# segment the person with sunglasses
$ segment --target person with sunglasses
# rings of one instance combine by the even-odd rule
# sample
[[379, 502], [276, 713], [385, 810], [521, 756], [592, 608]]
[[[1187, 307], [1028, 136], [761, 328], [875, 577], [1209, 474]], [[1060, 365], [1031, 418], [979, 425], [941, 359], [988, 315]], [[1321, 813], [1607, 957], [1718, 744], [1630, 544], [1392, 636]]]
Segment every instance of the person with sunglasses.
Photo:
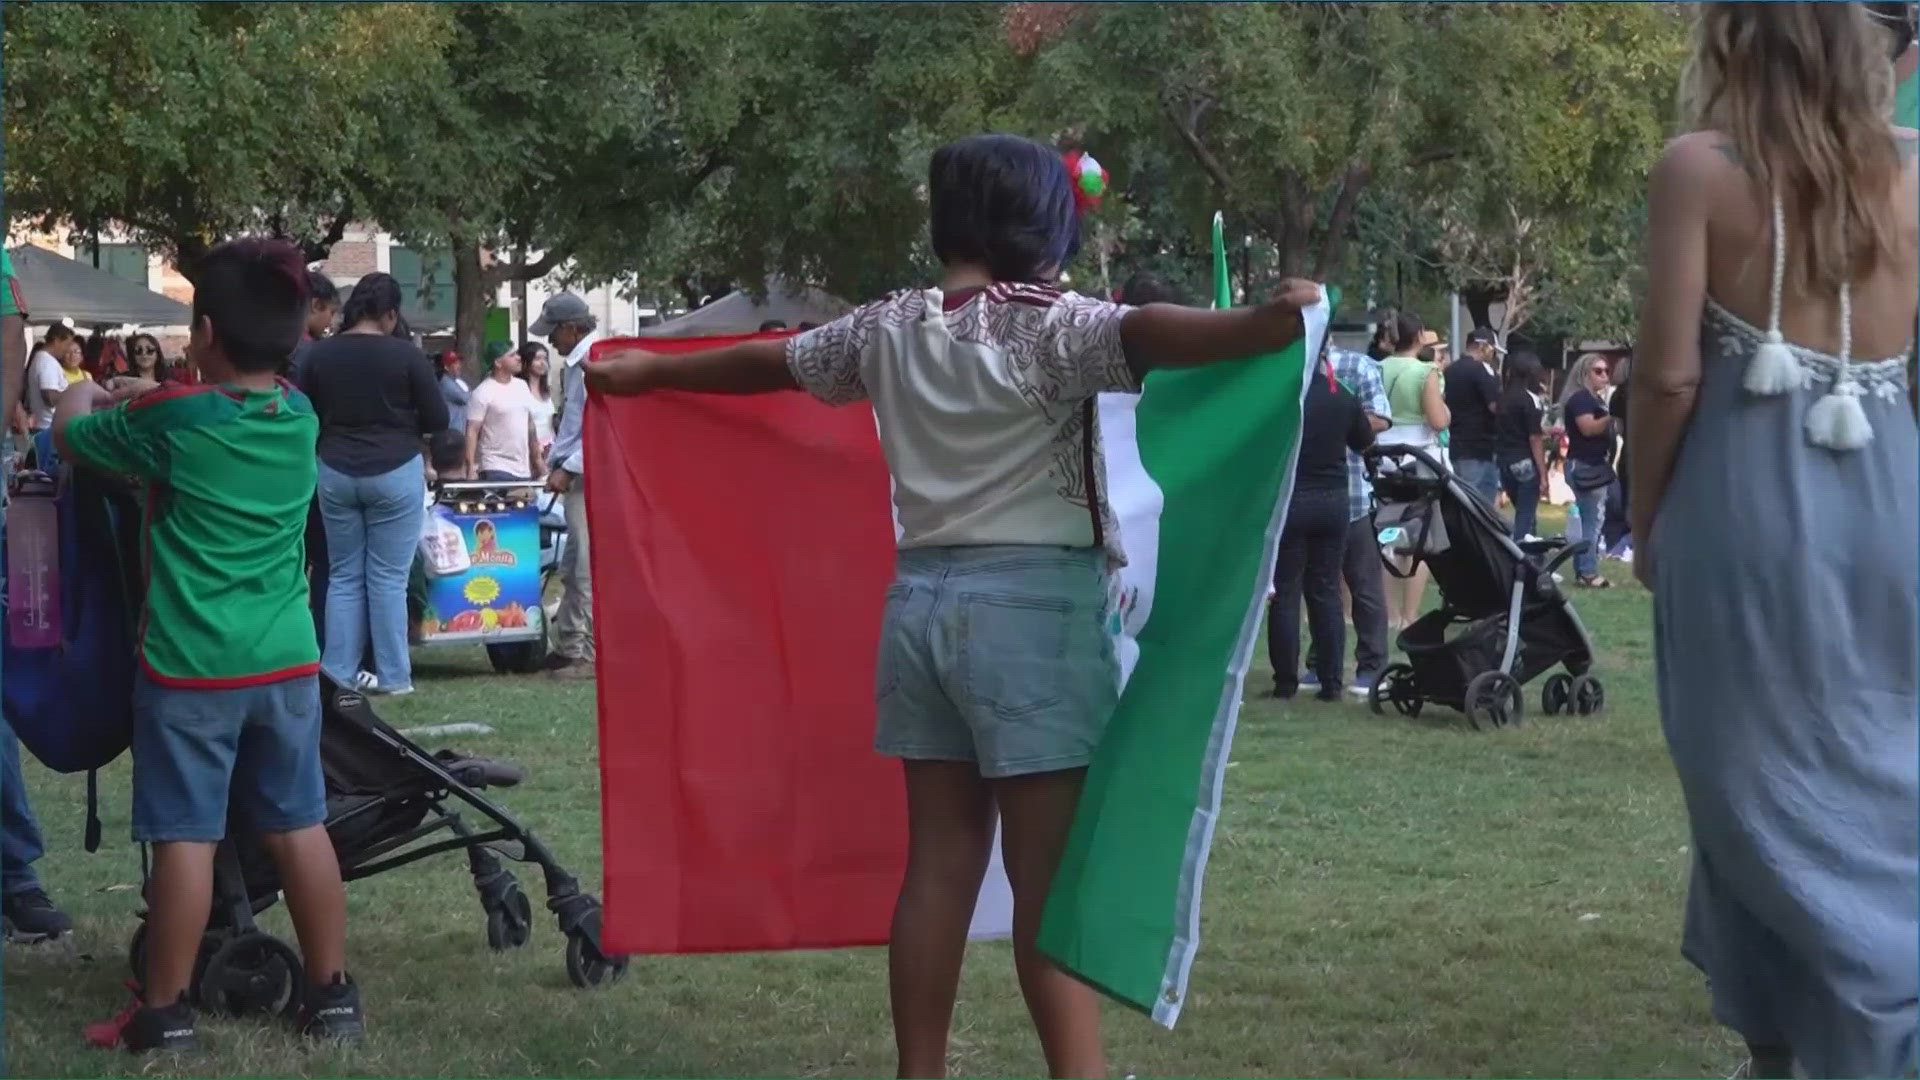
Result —
[[1612, 584], [1598, 572], [1602, 541], [1601, 530], [1607, 493], [1616, 478], [1612, 461], [1616, 442], [1613, 420], [1604, 396], [1610, 388], [1611, 368], [1605, 355], [1588, 353], [1575, 364], [1563, 408], [1567, 447], [1566, 479], [1574, 494], [1574, 520], [1569, 521], [1569, 540], [1586, 542], [1587, 547], [1573, 558], [1577, 579], [1581, 587], [1605, 589]]
[[131, 335], [126, 342], [127, 374], [133, 377], [156, 382], [164, 382], [169, 378], [170, 372], [159, 342], [153, 335], [144, 332]]

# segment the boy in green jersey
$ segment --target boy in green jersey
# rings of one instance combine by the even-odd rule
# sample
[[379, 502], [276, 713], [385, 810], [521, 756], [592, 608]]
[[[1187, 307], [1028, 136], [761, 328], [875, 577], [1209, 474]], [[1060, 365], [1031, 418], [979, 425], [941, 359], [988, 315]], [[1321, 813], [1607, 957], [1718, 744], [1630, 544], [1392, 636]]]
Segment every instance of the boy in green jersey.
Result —
[[308, 310], [308, 284], [300, 252], [282, 241], [241, 240], [219, 245], [205, 256], [196, 284], [189, 358], [203, 375], [201, 384], [164, 388], [124, 379], [112, 392], [88, 380], [61, 397], [53, 433], [65, 461], [140, 478], [149, 484], [146, 559], [149, 581], [141, 628], [133, 745], [133, 837], [154, 850], [147, 922], [147, 961], [137, 1006], [124, 1014], [117, 1040], [131, 1051], [188, 1049], [196, 1045], [194, 1014], [186, 996], [210, 910], [216, 844], [227, 834], [229, 793], [277, 865], [306, 964], [301, 1027], [314, 1035], [357, 1040], [363, 1025], [357, 989], [344, 971], [345, 897], [339, 866], [326, 830], [317, 647], [304, 578], [304, 525], [317, 478], [317, 419], [306, 397], [275, 377], [300, 339]]

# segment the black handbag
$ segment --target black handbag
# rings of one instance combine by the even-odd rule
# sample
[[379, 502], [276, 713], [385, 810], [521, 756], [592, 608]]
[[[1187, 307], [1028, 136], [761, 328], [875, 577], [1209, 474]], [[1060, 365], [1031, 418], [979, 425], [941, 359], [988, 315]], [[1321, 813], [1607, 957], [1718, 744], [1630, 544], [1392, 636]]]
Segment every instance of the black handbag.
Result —
[[1612, 485], [1616, 479], [1616, 473], [1612, 466], [1604, 461], [1598, 462], [1572, 461], [1568, 464], [1566, 477], [1569, 485], [1575, 492], [1585, 492], [1606, 488]]

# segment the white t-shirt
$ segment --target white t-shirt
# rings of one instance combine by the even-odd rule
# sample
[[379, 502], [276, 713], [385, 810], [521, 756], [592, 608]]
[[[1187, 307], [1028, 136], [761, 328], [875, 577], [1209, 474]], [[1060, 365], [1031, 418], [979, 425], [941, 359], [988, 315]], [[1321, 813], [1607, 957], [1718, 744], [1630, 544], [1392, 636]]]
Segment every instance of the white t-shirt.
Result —
[[531, 477], [529, 434], [532, 428], [535, 399], [528, 385], [518, 377], [503, 381], [488, 377], [472, 390], [467, 405], [466, 418], [469, 425], [480, 423], [475, 468], [484, 471], [498, 471], [521, 477]]
[[800, 387], [829, 405], [871, 400], [893, 481], [903, 548], [1007, 544], [1105, 548], [1118, 563], [1125, 559], [1103, 487], [1104, 470], [1094, 399], [1101, 392], [1138, 392], [1139, 382], [1121, 350], [1120, 326], [1127, 307], [1037, 285], [1001, 283], [947, 297], [934, 288], [902, 292], [790, 340], [786, 359]]
[[25, 392], [27, 406], [31, 414], [31, 427], [36, 431], [50, 426], [58, 399], [70, 384], [65, 369], [52, 354], [44, 350], [37, 350], [30, 359]]
[[543, 451], [549, 449], [554, 439], [554, 421], [556, 410], [555, 404], [550, 395], [546, 400], [532, 394], [529, 388], [533, 403], [532, 416], [537, 436]]

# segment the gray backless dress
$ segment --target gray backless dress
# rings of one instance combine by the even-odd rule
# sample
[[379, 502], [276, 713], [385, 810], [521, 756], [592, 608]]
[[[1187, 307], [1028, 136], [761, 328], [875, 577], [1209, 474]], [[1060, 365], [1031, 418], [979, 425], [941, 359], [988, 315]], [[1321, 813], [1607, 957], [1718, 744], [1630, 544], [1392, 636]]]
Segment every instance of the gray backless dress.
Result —
[[1653, 530], [1657, 672], [1664, 729], [1690, 815], [1695, 854], [1682, 952], [1708, 976], [1716, 1017], [1755, 1045], [1790, 1047], [1809, 1077], [1914, 1077], [1920, 984], [1920, 525], [1920, 441], [1908, 399], [1905, 357], [1858, 363], [1780, 342], [1776, 285], [1772, 332], [1753, 327], [1710, 300], [1701, 329], [1703, 383]]

